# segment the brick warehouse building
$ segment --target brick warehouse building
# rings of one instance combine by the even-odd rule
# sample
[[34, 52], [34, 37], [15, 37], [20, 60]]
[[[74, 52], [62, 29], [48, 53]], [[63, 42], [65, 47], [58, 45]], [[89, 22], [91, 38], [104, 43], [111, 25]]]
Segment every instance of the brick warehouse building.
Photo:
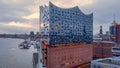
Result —
[[43, 58], [43, 62], [46, 66], [47, 64], [47, 68], [71, 68], [82, 65], [83, 64], [90, 63], [92, 60], [93, 54], [93, 50], [92, 52], [93, 48], [91, 44], [67, 44], [63, 46], [60, 45], [59, 47], [50, 47], [44, 48], [43, 53], [44, 51], [43, 56], [44, 56]]
[[116, 43], [108, 41], [100, 41], [96, 42], [93, 42], [93, 57], [94, 59], [99, 58], [103, 58], [112, 57], [113, 56], [112, 51], [112, 47], [117, 45], [116, 44]]

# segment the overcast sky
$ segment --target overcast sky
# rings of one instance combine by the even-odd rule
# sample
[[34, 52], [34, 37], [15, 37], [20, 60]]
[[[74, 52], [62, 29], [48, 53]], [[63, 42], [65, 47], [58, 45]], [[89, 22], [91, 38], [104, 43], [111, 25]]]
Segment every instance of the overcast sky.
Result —
[[[39, 31], [39, 25], [38, 27], [39, 19], [39, 7], [40, 5], [44, 5], [44, 4], [48, 5], [48, 2], [49, 0], [23, 0], [25, 1], [21, 0], [0, 0], [0, 33], [29, 33], [31, 31], [35, 31], [35, 32]], [[76, 6], [80, 6], [79, 7], [83, 13], [84, 12], [85, 14], [89, 14], [93, 12], [94, 16], [94, 23], [93, 21], [94, 25], [94, 34], [98, 33], [99, 31], [99, 26], [102, 25], [103, 27], [103, 29], [104, 33], [109, 30], [109, 27], [113, 20], [114, 20], [114, 16], [117, 23], [119, 23], [120, 21], [120, 0], [50, 0], [52, 2], [56, 5], [63, 8], [67, 8]]]

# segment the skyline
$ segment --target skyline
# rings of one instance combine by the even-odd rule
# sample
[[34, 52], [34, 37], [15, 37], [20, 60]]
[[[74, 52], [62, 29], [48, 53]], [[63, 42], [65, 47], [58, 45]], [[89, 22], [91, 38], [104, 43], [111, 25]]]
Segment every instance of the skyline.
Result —
[[[48, 4], [48, 0], [41, 1], [39, 0], [27, 0], [23, 1], [19, 0], [13, 0], [9, 1], [5, 0], [1, 0], [0, 5], [0, 9], [3, 9], [0, 12], [0, 26], [1, 24], [0, 29], [0, 33], [29, 33], [31, 31], [35, 31], [35, 32], [39, 31], [39, 26], [38, 28], [39, 20], [39, 6], [41, 5]], [[64, 8], [70, 8], [76, 6], [78, 6], [82, 12], [86, 13], [84, 14], [89, 14], [93, 12], [93, 16], [94, 16], [93, 20], [94, 26], [93, 24], [94, 28], [94, 34], [99, 33], [100, 25], [104, 26], [103, 27], [103, 33], [105, 33], [105, 31], [109, 30], [109, 27], [112, 22], [114, 19], [114, 14], [115, 16], [116, 14], [115, 19], [118, 24], [120, 21], [120, 14], [120, 10], [118, 6], [119, 6], [120, 1], [116, 0], [110, 0], [112, 1], [106, 0], [100, 0], [102, 1], [96, 0], [70, 0], [72, 1], [66, 0], [62, 1], [56, 0], [49, 0], [52, 2], [57, 6]]]

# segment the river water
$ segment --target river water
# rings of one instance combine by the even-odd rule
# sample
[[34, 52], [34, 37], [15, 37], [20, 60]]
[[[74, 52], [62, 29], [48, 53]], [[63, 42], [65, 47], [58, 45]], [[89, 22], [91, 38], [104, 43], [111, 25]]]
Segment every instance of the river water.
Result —
[[20, 39], [16, 39], [4, 38], [0, 38], [0, 68], [33, 68], [32, 57], [33, 59], [33, 54], [35, 51], [35, 50], [32, 46], [30, 49], [26, 50], [22, 50], [18, 48], [18, 45], [25, 40]]

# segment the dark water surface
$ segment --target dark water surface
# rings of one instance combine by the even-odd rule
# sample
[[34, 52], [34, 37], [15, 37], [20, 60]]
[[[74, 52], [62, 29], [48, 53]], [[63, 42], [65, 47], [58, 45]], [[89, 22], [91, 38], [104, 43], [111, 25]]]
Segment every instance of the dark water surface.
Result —
[[4, 38], [0, 38], [0, 68], [33, 68], [32, 62], [32, 58], [33, 52], [35, 52], [34, 48], [32, 47], [28, 50], [22, 50], [18, 48], [18, 44], [19, 44], [24, 41], [20, 39], [14, 39], [6, 38], [8, 39]]

